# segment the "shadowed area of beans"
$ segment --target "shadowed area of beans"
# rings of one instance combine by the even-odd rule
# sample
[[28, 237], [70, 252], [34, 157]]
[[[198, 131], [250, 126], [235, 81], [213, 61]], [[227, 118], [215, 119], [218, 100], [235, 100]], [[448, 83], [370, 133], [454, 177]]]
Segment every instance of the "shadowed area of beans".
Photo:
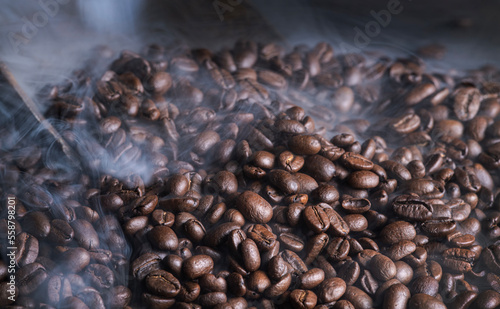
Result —
[[[214, 51], [182, 45], [149, 44], [139, 53], [124, 50], [116, 57], [105, 47], [95, 50], [95, 60], [77, 71], [67, 84], [47, 85], [38, 96], [51, 120], [77, 154], [82, 166], [72, 166], [44, 132], [29, 133], [23, 140], [13, 128], [1, 129], [0, 174], [3, 213], [7, 213], [7, 196], [16, 201], [16, 302], [8, 300], [8, 260], [0, 261], [0, 306], [8, 308], [327, 308], [343, 309], [396, 308], [423, 309], [454, 308], [498, 308], [500, 304], [500, 200], [498, 196], [500, 157], [500, 71], [490, 66], [466, 72], [435, 73], [419, 58], [392, 59], [386, 55], [336, 54], [330, 45], [284, 47], [241, 40], [231, 48]], [[4, 215], [0, 221], [1, 238], [6, 239], [9, 225]], [[96, 65], [109, 63], [96, 77]]]

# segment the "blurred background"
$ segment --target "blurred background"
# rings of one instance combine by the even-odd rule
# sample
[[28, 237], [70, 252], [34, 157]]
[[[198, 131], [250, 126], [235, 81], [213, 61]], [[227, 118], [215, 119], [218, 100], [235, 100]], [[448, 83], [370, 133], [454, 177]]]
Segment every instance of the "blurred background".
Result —
[[[248, 37], [262, 42], [278, 40], [287, 46], [299, 43], [313, 44], [320, 40], [327, 41], [340, 48], [341, 44], [365, 50], [382, 50], [397, 54], [414, 53], [418, 47], [438, 43], [447, 48], [444, 58], [449, 64], [471, 67], [487, 63], [498, 64], [500, 60], [498, 50], [500, 39], [496, 32], [500, 29], [500, 19], [496, 17], [500, 9], [500, 2], [491, 0], [473, 1], [462, 0], [448, 1], [374, 0], [370, 1], [348, 0], [200, 0], [191, 1], [181, 0], [160, 1], [156, 0], [47, 0], [17, 1], [1, 0], [0, 20], [1, 42], [1, 52], [4, 60], [20, 60], [23, 56], [41, 62], [55, 58], [59, 61], [70, 58], [72, 54], [97, 44], [105, 44], [120, 48], [135, 48], [149, 42], [166, 42], [179, 39], [193, 46], [207, 46], [214, 48], [232, 44], [237, 38]], [[362, 37], [360, 31], [367, 35]]]
[[500, 66], [500, 37], [497, 33], [500, 28], [500, 19], [496, 16], [500, 9], [500, 2], [491, 0], [473, 1], [460, 0], [448, 1], [374, 0], [370, 1], [350, 0], [174, 0], [165, 1], [153, 0], [44, 0], [20, 1], [0, 0], [0, 61], [6, 63], [23, 88], [32, 96], [48, 83], [57, 83], [69, 76], [70, 72], [81, 67], [92, 56], [91, 50], [100, 45], [109, 46], [116, 53], [126, 48], [138, 52], [147, 44], [155, 42], [164, 45], [185, 43], [192, 47], [207, 47], [215, 50], [233, 45], [236, 40], [246, 38], [263, 43], [275, 41], [289, 48], [300, 43], [312, 46], [322, 40], [334, 45], [336, 55], [351, 52], [379, 52], [394, 57], [414, 55], [424, 57], [431, 71], [465, 70], [487, 65]]

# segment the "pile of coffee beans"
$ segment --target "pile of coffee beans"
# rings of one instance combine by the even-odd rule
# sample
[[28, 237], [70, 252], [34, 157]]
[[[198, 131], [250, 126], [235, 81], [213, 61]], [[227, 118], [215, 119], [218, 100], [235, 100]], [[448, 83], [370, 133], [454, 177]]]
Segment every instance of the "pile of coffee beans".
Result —
[[[47, 103], [46, 117], [54, 119], [62, 135], [75, 150], [82, 165], [74, 167], [40, 131], [22, 139], [17, 131], [3, 129], [0, 158], [2, 195], [16, 200], [16, 302], [7, 299], [9, 261], [3, 258], [0, 267], [0, 306], [7, 308], [143, 308], [398, 308], [421, 309], [456, 308], [500, 308], [500, 198], [498, 194], [500, 158], [500, 71], [489, 66], [465, 73], [432, 73], [419, 58], [395, 59], [376, 54], [335, 54], [331, 45], [297, 46], [291, 51], [272, 43], [263, 45], [241, 40], [232, 48], [213, 52], [207, 49], [192, 49], [181, 44], [171, 46], [149, 45], [139, 54], [124, 50], [103, 73], [91, 63], [66, 83], [44, 88], [39, 98]], [[6, 239], [9, 223], [5, 214], [0, 222], [2, 241]], [[94, 58], [110, 59], [112, 53], [103, 47]], [[3, 214], [7, 213], [6, 201], [0, 206]]]

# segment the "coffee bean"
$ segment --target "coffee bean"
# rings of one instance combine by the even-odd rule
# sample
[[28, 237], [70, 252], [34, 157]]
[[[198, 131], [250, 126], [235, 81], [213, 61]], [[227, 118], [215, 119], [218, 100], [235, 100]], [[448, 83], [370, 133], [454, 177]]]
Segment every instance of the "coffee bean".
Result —
[[161, 258], [157, 255], [153, 253], [145, 253], [140, 256], [133, 261], [131, 265], [132, 275], [139, 280], [143, 280], [149, 273], [160, 268], [160, 264]]
[[240, 250], [243, 262], [245, 269], [249, 272], [253, 272], [259, 269], [261, 264], [261, 259], [259, 251], [257, 246], [252, 239], [246, 238], [248, 239], [243, 240], [240, 246]]
[[390, 129], [391, 129], [397, 133], [402, 134], [407, 134], [412, 132], [418, 129], [421, 123], [420, 117], [417, 115], [412, 113], [408, 113], [398, 118], [394, 119], [390, 125], [389, 124]]
[[324, 233], [319, 233], [321, 234], [317, 234], [309, 239], [306, 244], [306, 257], [304, 258], [304, 262], [305, 264], [309, 264], [313, 262], [316, 258], [326, 246], [328, 243], [328, 239], [329, 241], [328, 235]]
[[408, 220], [417, 221], [424, 221], [430, 219], [432, 215], [433, 210], [432, 206], [423, 200], [411, 195], [403, 195], [396, 198], [393, 203], [393, 211], [400, 217]]
[[305, 167], [311, 177], [312, 176], [317, 182], [327, 182], [332, 179], [335, 173], [335, 167], [333, 163], [329, 160], [322, 156], [317, 154], [308, 158], [306, 162]]
[[443, 264], [447, 267], [454, 271], [461, 272], [467, 272], [472, 269], [472, 265], [474, 261], [475, 254], [470, 250], [462, 248], [451, 248], [444, 251], [443, 254], [444, 259]]
[[410, 299], [408, 303], [408, 308], [415, 309], [424, 308], [428, 308], [437, 309], [446, 308], [446, 306], [440, 301], [434, 297], [430, 296], [426, 294], [414, 294]]
[[340, 158], [340, 162], [346, 167], [350, 169], [357, 170], [370, 170], [373, 168], [374, 164], [369, 160], [362, 156], [362, 155], [351, 152], [345, 152]]
[[397, 268], [392, 260], [382, 254], [378, 254], [371, 259], [369, 264], [371, 273], [378, 279], [382, 281], [386, 281], [395, 277], [397, 272]]
[[436, 87], [433, 84], [429, 83], [422, 83], [417, 85], [407, 93], [405, 100], [405, 103], [410, 106], [416, 105], [436, 91]]
[[273, 215], [271, 207], [267, 201], [257, 194], [250, 191], [246, 191], [241, 194], [237, 198], [235, 203], [237, 208], [244, 216], [247, 220], [258, 223], [266, 223], [270, 221]]
[[406, 307], [407, 303], [411, 296], [409, 289], [403, 284], [395, 284], [388, 288], [386, 292], [384, 297], [383, 308], [402, 308]]
[[300, 155], [313, 155], [318, 153], [321, 149], [321, 144], [317, 139], [312, 136], [306, 135], [296, 135], [289, 140], [288, 145], [289, 149], [294, 153]]
[[50, 226], [50, 221], [46, 214], [42, 212], [38, 211], [34, 211], [27, 214], [23, 217], [23, 223], [25, 226], [25, 231], [38, 238], [43, 238], [47, 237], [50, 232], [51, 224]]
[[146, 276], [145, 281], [146, 286], [149, 291], [154, 294], [160, 296], [164, 297], [169, 298], [175, 297], [180, 291], [181, 287], [180, 281], [170, 273], [160, 269], [151, 272]]
[[397, 179], [399, 181], [407, 181], [411, 179], [411, 173], [402, 165], [394, 161], [390, 160], [386, 160], [386, 161], [380, 163], [380, 166], [386, 170], [388, 177]]
[[481, 95], [478, 89], [469, 87], [458, 88], [455, 94], [454, 101], [454, 111], [458, 119], [463, 120], [471, 120], [476, 115], [479, 110], [480, 105]]
[[107, 289], [111, 288], [114, 284], [115, 278], [113, 273], [111, 269], [106, 266], [99, 264], [91, 264], [86, 267], [84, 273], [86, 279], [98, 290]]
[[81, 247], [88, 249], [94, 249], [99, 247], [99, 238], [97, 233], [91, 223], [85, 220], [77, 219], [70, 224], [74, 231], [74, 238], [78, 243]]
[[385, 226], [380, 233], [381, 240], [388, 244], [395, 244], [401, 241], [408, 240], [413, 240], [416, 235], [416, 231], [414, 227], [410, 223], [403, 221], [397, 221], [392, 223]]
[[196, 279], [212, 271], [213, 267], [214, 267], [214, 263], [211, 257], [206, 255], [195, 255], [183, 261], [182, 267], [182, 271], [185, 276], [189, 279]]
[[426, 294], [430, 296], [436, 296], [438, 292], [439, 286], [439, 282], [435, 279], [433, 277], [427, 276], [422, 276], [417, 278], [416, 278], [411, 285], [410, 289], [413, 295], [421, 293]]
[[347, 183], [353, 187], [353, 188], [360, 189], [368, 189], [375, 188], [379, 183], [379, 178], [375, 173], [368, 171], [355, 171], [350, 174], [347, 178]]
[[32, 263], [24, 266], [19, 269], [16, 275], [18, 281], [17, 287], [19, 290], [20, 295], [28, 295], [35, 291], [48, 277], [46, 270], [41, 264], [37, 263]]
[[402, 261], [396, 261], [395, 264], [397, 270], [395, 278], [401, 282], [401, 283], [406, 285], [412, 280], [413, 276], [413, 269], [406, 263]]
[[177, 249], [179, 244], [178, 239], [174, 231], [170, 228], [166, 226], [156, 226], [147, 234], [148, 238], [152, 244], [152, 245], [161, 250], [173, 250]]
[[316, 294], [309, 290], [296, 289], [291, 292], [289, 297], [292, 307], [297, 308], [304, 308], [310, 309], [315, 307], [317, 303], [317, 298]]
[[368, 226], [368, 223], [366, 219], [363, 215], [359, 214], [351, 214], [346, 216], [345, 215], [344, 219], [351, 232], [360, 232], [366, 230]]
[[269, 172], [268, 177], [269, 175], [269, 181], [277, 188], [287, 195], [297, 193], [299, 189], [299, 183], [292, 174], [282, 170], [275, 169]]
[[343, 299], [344, 299], [352, 303], [355, 308], [372, 308], [373, 306], [373, 301], [371, 297], [360, 289], [356, 287], [352, 286], [348, 286], [343, 297]]
[[454, 220], [448, 219], [432, 219], [422, 223], [421, 227], [423, 231], [427, 234], [432, 237], [442, 237], [452, 233], [456, 230], [456, 223]]
[[349, 241], [343, 238], [339, 237], [333, 237], [330, 242], [326, 248], [326, 252], [324, 253], [328, 256], [327, 257], [334, 261], [340, 261], [346, 259], [350, 250], [350, 245]]
[[323, 210], [320, 206], [308, 206], [303, 210], [303, 215], [305, 222], [310, 229], [316, 233], [320, 233], [326, 231], [330, 226], [330, 221], [327, 214]]
[[24, 232], [16, 236], [15, 242], [15, 246], [17, 249], [15, 252], [14, 261], [21, 267], [26, 265], [31, 264], [36, 260], [39, 254], [39, 244], [38, 239], [33, 236]]
[[358, 214], [363, 213], [369, 210], [371, 206], [371, 202], [367, 199], [361, 198], [345, 198], [342, 202], [341, 204], [342, 208], [348, 212], [349, 213], [353, 213]]
[[61, 259], [62, 265], [64, 270], [71, 273], [77, 273], [81, 271], [89, 265], [90, 261], [90, 255], [88, 251], [82, 248], [78, 247], [77, 248], [73, 248], [66, 251], [62, 254]]
[[225, 241], [227, 236], [234, 230], [236, 230], [240, 228], [241, 227], [237, 224], [232, 222], [228, 222], [220, 225], [209, 230], [205, 236], [204, 240], [203, 240], [206, 245], [208, 246], [215, 247], [224, 242]]
[[278, 163], [280, 167], [289, 172], [298, 172], [304, 165], [305, 159], [301, 156], [297, 156], [292, 153], [293, 152], [288, 151], [284, 151], [279, 155], [278, 159]]
[[283, 247], [295, 252], [299, 252], [303, 250], [304, 248], [304, 244], [303, 240], [299, 237], [293, 234], [289, 233], [281, 233], [279, 236], [279, 240], [283, 245]]

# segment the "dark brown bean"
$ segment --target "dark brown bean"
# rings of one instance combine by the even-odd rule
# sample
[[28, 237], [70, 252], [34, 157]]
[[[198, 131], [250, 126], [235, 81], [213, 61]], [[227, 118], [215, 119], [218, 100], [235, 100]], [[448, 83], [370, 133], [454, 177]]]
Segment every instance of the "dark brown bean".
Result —
[[248, 220], [252, 222], [261, 223], [266, 223], [270, 221], [272, 217], [273, 213], [272, 208], [269, 203], [265, 200], [259, 195], [250, 191], [246, 191], [241, 194], [237, 198], [235, 203], [237, 208], [244, 216]]

